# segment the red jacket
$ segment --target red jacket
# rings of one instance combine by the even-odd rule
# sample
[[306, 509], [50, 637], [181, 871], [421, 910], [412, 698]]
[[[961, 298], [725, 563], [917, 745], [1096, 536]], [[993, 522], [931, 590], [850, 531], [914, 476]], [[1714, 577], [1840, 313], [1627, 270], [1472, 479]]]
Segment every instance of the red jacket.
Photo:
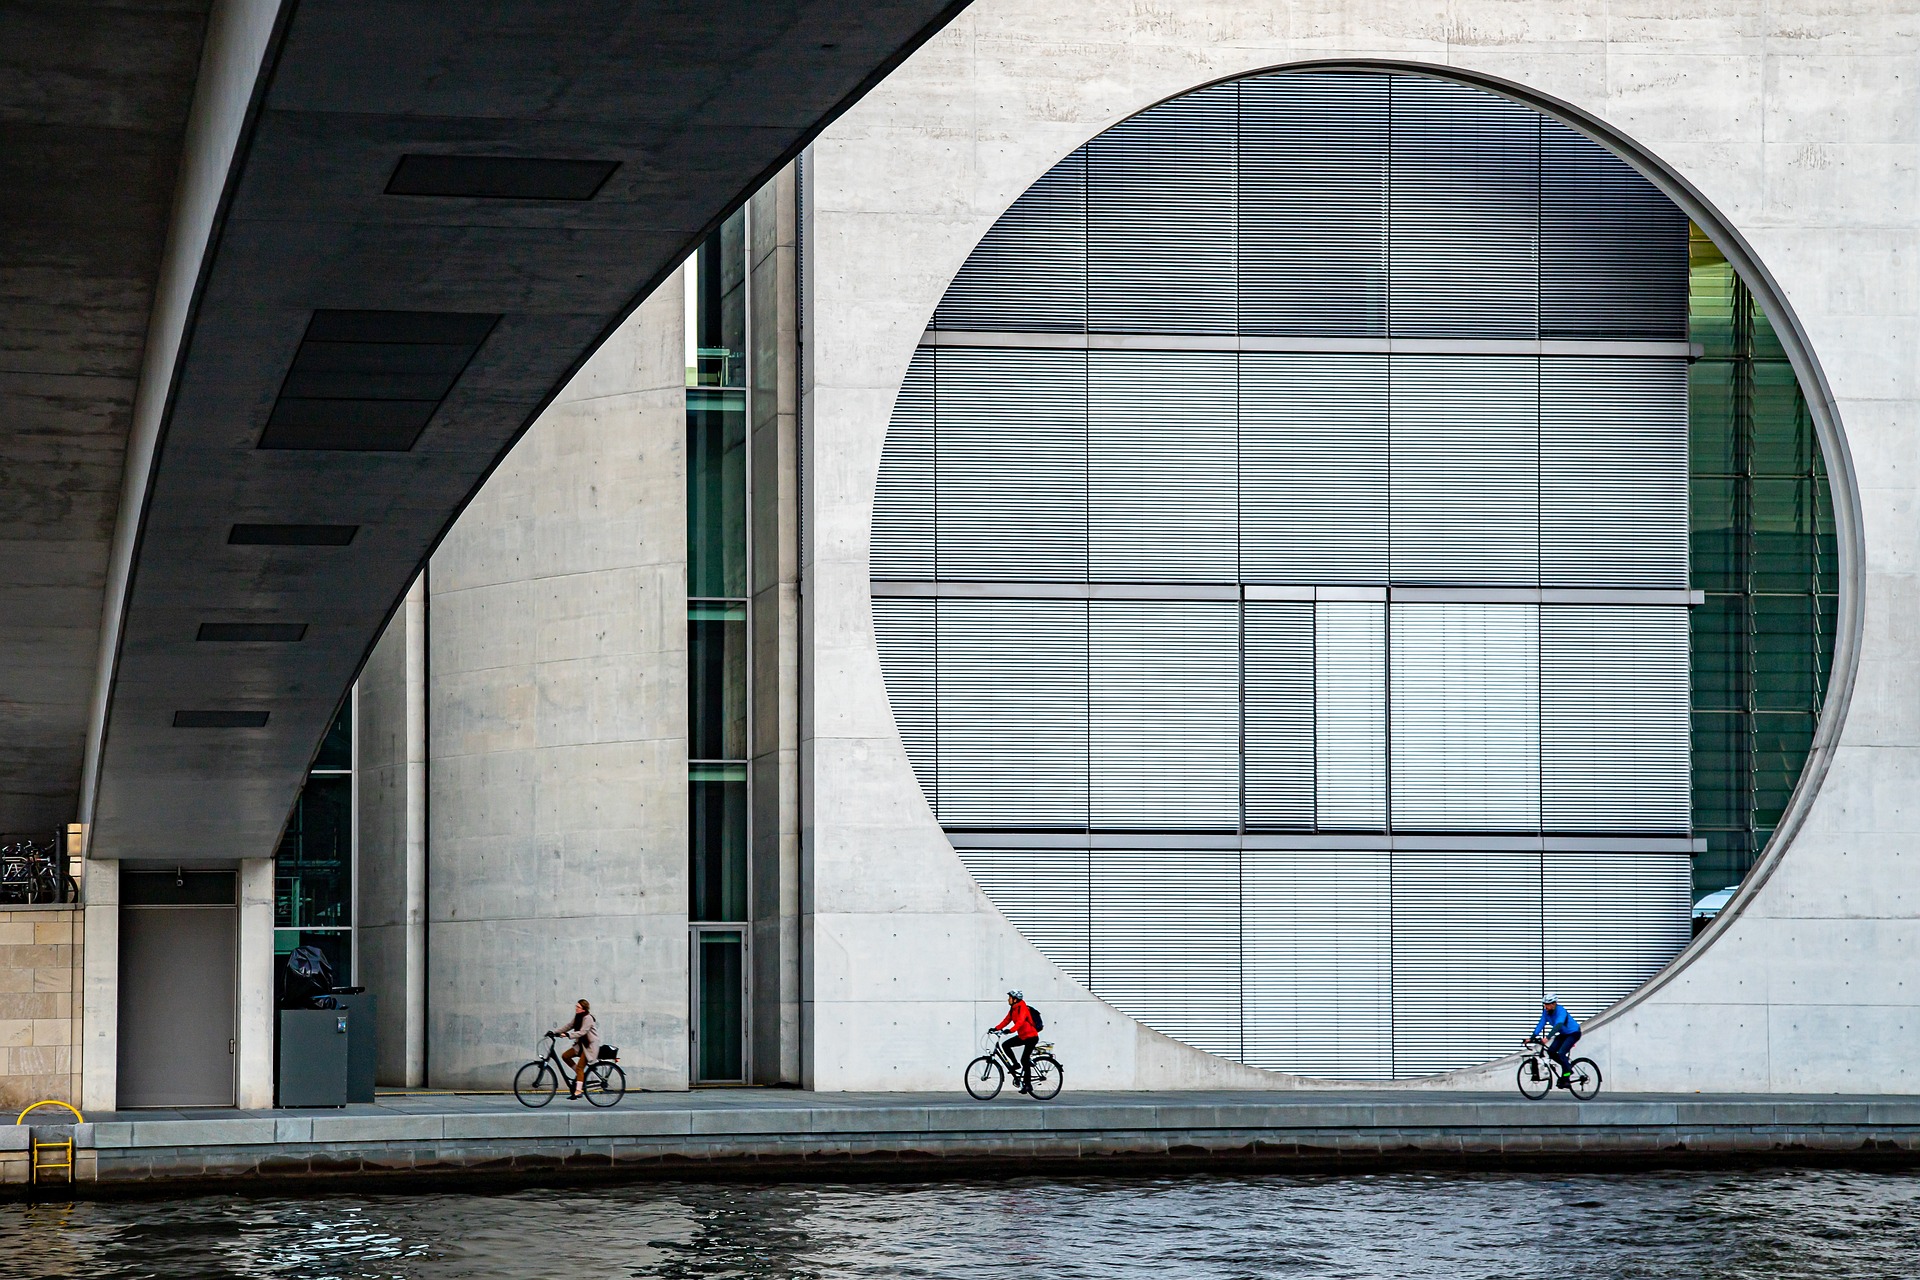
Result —
[[1019, 1038], [1037, 1038], [1038, 1032], [1033, 1023], [1031, 1012], [1024, 1000], [1011, 1005], [1005, 1018], [993, 1030], [1006, 1029], [1010, 1024]]

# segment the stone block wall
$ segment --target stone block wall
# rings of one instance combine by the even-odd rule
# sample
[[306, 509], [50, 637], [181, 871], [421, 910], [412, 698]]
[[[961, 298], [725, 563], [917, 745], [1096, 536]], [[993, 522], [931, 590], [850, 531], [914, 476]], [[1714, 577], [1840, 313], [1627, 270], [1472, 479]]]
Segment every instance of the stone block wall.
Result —
[[[83, 907], [0, 907], [0, 1110], [12, 1113], [35, 1101], [52, 1098], [77, 1103], [80, 1092], [80, 1058], [76, 1048], [81, 1010], [78, 977], [82, 961]], [[12, 1121], [9, 1113], [0, 1122]]]

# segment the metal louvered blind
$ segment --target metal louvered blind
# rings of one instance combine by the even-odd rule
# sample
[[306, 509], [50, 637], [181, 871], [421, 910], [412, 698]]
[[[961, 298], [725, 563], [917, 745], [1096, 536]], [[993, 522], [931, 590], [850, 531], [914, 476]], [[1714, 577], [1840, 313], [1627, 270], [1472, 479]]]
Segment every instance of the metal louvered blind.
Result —
[[1239, 690], [1238, 607], [1234, 603], [1091, 601], [1090, 653], [1092, 825], [1105, 829], [1237, 829], [1239, 801]]
[[894, 406], [882, 454], [871, 528], [870, 561], [872, 576], [877, 579], [931, 579], [935, 574], [934, 536], [936, 500], [934, 481], [934, 351], [921, 347], [915, 352]]
[[1542, 978], [1541, 929], [1541, 855], [1534, 852], [1393, 853], [1392, 858], [1392, 906], [1393, 1058], [1395, 1076], [1423, 1075], [1477, 1065], [1512, 1050], [1537, 1018]]
[[1540, 365], [1540, 569], [1542, 585], [1684, 588], [1688, 585], [1688, 371], [1684, 359], [1544, 358]]
[[1315, 1076], [1355, 1079], [1383, 1079], [1392, 1072], [1390, 855], [1380, 851], [1261, 851], [1242, 854], [1242, 961], [1244, 1061], [1249, 1065]]
[[1538, 609], [1529, 605], [1395, 604], [1390, 609], [1391, 687], [1391, 822], [1400, 830], [1537, 831], [1540, 819], [1540, 715]]
[[1085, 149], [1079, 149], [1058, 164], [1024, 193], [980, 242], [945, 293], [935, 313], [935, 327], [992, 331], [1083, 332], [1086, 320], [1086, 192]]
[[989, 899], [1040, 953], [1082, 984], [1088, 983], [1090, 898], [1089, 855], [1086, 849], [1052, 849], [1030, 850], [969, 848], [959, 851], [960, 860]]
[[1111, 128], [1088, 144], [1088, 276], [1089, 326], [1094, 332], [1235, 333], [1237, 311], [1235, 206], [1238, 88], [1231, 83], [1200, 90], [1151, 108]]
[[1395, 582], [1536, 585], [1539, 571], [1539, 484], [1538, 361], [1530, 357], [1460, 356], [1395, 356], [1390, 369], [1392, 416], [1391, 562]]
[[1388, 569], [1388, 369], [1385, 355], [1310, 355], [1246, 353], [1240, 359], [1241, 575], [1246, 582], [1330, 583], [1385, 582]]
[[1092, 990], [1121, 1011], [1182, 1042], [1231, 1058], [1240, 1055], [1240, 857], [1236, 851], [1098, 850], [1092, 854]]
[[1691, 940], [1691, 857], [1684, 853], [1547, 853], [1544, 857], [1544, 983], [1584, 1024], [1644, 984], [1675, 958]]
[[1251, 829], [1312, 829], [1315, 819], [1315, 616], [1312, 602], [1248, 602], [1244, 607], [1244, 716], [1245, 824]]
[[1088, 496], [1091, 574], [1094, 581], [1173, 582], [1235, 582], [1238, 574], [1236, 371], [1233, 353], [1098, 351], [1088, 352]]
[[1240, 332], [1261, 335], [1386, 336], [1387, 123], [1388, 77], [1377, 74], [1314, 73], [1250, 78], [1240, 82], [1239, 254]]
[[1391, 76], [1391, 329], [1395, 336], [1535, 337], [1538, 330], [1539, 112], [1481, 89], [1420, 76]]
[[1541, 329], [1544, 336], [1685, 341], [1688, 331], [1688, 220], [1682, 211], [1651, 183], [1602, 146], [1558, 122], [1546, 120], [1541, 125]]
[[877, 646], [894, 721], [921, 788], [930, 805], [938, 812], [936, 713], [936, 673], [938, 666], [936, 640], [936, 602], [931, 599], [878, 598], [872, 601]]
[[1086, 581], [1086, 353], [1077, 351], [973, 349], [941, 349], [936, 358], [936, 481], [940, 498], [936, 514], [939, 576], [966, 580]]
[[1324, 830], [1384, 830], [1387, 825], [1387, 641], [1385, 603], [1328, 601], [1315, 604], [1315, 800], [1317, 825]]
[[1084, 828], [1087, 820], [1087, 604], [1077, 601], [941, 600], [938, 604], [938, 744], [940, 768], [939, 817], [950, 827]]
[[1682, 607], [1555, 606], [1540, 608], [1540, 689], [1542, 816], [1546, 830], [1581, 832], [1628, 831], [1686, 833], [1690, 824], [1689, 640], [1687, 611]]

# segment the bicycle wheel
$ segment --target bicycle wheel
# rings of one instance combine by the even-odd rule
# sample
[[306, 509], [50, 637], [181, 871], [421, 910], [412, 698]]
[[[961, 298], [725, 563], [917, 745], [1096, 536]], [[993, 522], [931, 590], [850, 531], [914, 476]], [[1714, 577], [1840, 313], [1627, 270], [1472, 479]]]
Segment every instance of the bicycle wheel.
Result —
[[542, 1107], [548, 1104], [556, 1093], [559, 1081], [557, 1074], [546, 1060], [536, 1060], [527, 1063], [520, 1068], [514, 1079], [514, 1095], [523, 1105], [532, 1108]]
[[1005, 1070], [997, 1059], [988, 1055], [982, 1055], [968, 1064], [964, 1076], [965, 1085], [969, 1094], [977, 1100], [990, 1100], [998, 1095], [1004, 1085]]
[[1518, 1090], [1527, 1098], [1537, 1100], [1544, 1097], [1552, 1089], [1556, 1065], [1539, 1057], [1529, 1057], [1519, 1064], [1517, 1075]]
[[1568, 1087], [1578, 1100], [1589, 1100], [1599, 1093], [1602, 1083], [1601, 1072], [1596, 1063], [1587, 1058], [1576, 1058], [1571, 1063], [1571, 1075]]
[[1064, 1083], [1064, 1067], [1053, 1055], [1044, 1054], [1035, 1056], [1033, 1063], [1033, 1077], [1030, 1083], [1031, 1096], [1038, 1100], [1050, 1100], [1058, 1095]]
[[626, 1088], [624, 1073], [619, 1066], [611, 1062], [595, 1062], [586, 1068], [583, 1087], [586, 1098], [591, 1105], [598, 1107], [610, 1107], [615, 1105], [623, 1098]]

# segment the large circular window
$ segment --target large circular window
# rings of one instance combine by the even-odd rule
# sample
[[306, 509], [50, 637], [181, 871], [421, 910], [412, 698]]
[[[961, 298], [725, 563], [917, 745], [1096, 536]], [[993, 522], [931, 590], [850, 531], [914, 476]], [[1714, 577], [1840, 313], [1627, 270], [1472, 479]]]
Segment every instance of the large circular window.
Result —
[[1694, 896], [1737, 881], [1764, 844], [1806, 759], [1830, 664], [1836, 587], [1830, 498], [1804, 399], [1739, 277], [1671, 201], [1606, 149], [1528, 106], [1473, 87], [1410, 73], [1268, 73], [1200, 89], [1124, 121], [1059, 163], [1000, 219], [946, 293], [899, 395], [882, 465], [872, 538], [873, 609], [893, 713], [928, 800], [983, 891], [1042, 952], [1117, 1007], [1185, 1043], [1256, 1066], [1337, 1077], [1414, 1076], [1475, 1064], [1507, 1050], [1550, 987], [1583, 1019], [1624, 997], [1685, 947]]

